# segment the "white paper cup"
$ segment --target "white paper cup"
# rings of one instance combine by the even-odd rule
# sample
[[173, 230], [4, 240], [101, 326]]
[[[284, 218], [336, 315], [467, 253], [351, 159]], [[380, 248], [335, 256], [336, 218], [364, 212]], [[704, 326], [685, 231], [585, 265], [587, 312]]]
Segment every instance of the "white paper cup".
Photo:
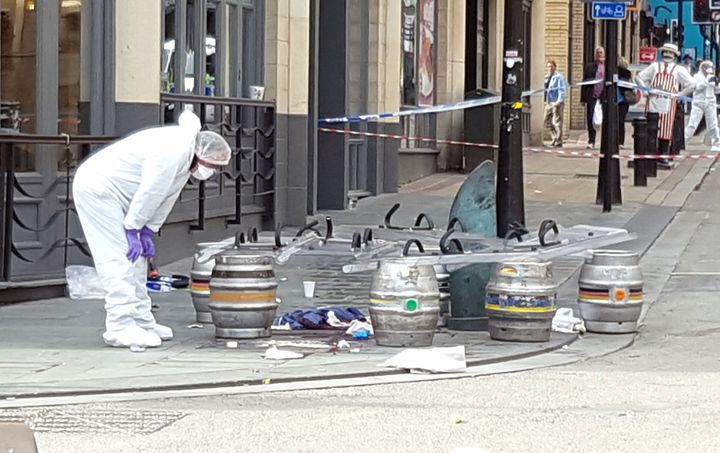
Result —
[[315, 285], [316, 281], [303, 281], [303, 285], [305, 298], [312, 298], [314, 297]]

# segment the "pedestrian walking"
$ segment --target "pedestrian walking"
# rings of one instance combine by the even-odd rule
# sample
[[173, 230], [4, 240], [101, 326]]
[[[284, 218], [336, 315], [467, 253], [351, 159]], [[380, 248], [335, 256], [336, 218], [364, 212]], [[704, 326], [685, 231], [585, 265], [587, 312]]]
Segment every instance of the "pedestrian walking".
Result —
[[[638, 100], [636, 92], [630, 88], [619, 87], [618, 89], [619, 135], [619, 145], [624, 148], [625, 144], [625, 122], [630, 106], [636, 104]], [[629, 63], [626, 58], [620, 57], [618, 60], [618, 78], [623, 81], [630, 82], [632, 77], [632, 75], [628, 68], [629, 67]]]
[[683, 58], [683, 67], [692, 75], [693, 75], [697, 72], [697, 68], [693, 63], [692, 58], [689, 54], [685, 54]]
[[582, 86], [581, 91], [581, 102], [586, 105], [586, 118], [588, 133], [588, 141], [587, 148], [591, 149], [595, 147], [596, 137], [596, 130], [593, 121], [596, 103], [600, 101], [604, 92], [605, 68], [605, 49], [602, 47], [596, 47], [594, 54], [594, 61], [585, 66], [583, 74], [583, 81], [595, 80], [595, 79], [603, 81], [596, 84]]
[[685, 129], [684, 136], [686, 142], [694, 135], [701, 119], [704, 117], [707, 127], [707, 133], [711, 140], [711, 151], [720, 151], [720, 131], [718, 131], [716, 94], [720, 91], [718, 87], [712, 61], [704, 61], [700, 66], [698, 71], [694, 77], [695, 85], [689, 123]]
[[157, 323], [151, 311], [151, 302], [147, 290], [147, 259], [155, 254], [153, 238], [166, 219], [179, 195], [191, 175], [198, 180], [206, 180], [216, 173], [219, 166], [228, 164], [231, 154], [230, 147], [222, 137], [214, 132], [201, 131], [200, 119], [188, 110], [180, 115], [178, 125], [145, 129], [116, 142], [97, 152], [79, 166], [73, 181], [73, 200], [94, 261], [100, 283], [105, 292], [106, 328], [103, 338], [106, 344], [116, 347], [155, 347], [173, 336], [172, 329]]
[[[678, 94], [683, 95], [691, 93], [695, 85], [693, 78], [685, 68], [674, 62], [680, 53], [677, 46], [670, 43], [665, 43], [660, 50], [662, 61], [651, 64], [636, 76], [637, 82], [642, 85], [647, 86], [656, 91], [649, 94], [646, 111], [658, 113], [660, 117], [658, 139], [658, 146], [659, 154], [666, 155], [670, 153], [678, 105], [676, 98]], [[660, 159], [659, 164], [666, 168], [671, 168], [673, 164], [667, 159]]]
[[564, 105], [566, 97], [567, 87], [565, 79], [561, 73], [557, 71], [557, 63], [553, 60], [549, 60], [546, 66], [547, 72], [545, 78], [545, 123], [550, 129], [552, 140], [551, 146], [556, 147], [563, 147], [563, 121]]

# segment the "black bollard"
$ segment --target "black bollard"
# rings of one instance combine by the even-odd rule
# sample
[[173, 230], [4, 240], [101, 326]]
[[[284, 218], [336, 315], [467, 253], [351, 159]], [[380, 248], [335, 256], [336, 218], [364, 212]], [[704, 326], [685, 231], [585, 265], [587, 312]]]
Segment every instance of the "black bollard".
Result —
[[[659, 113], [647, 112], [646, 116], [647, 122], [647, 141], [644, 154], [658, 154], [658, 149], [659, 118]], [[646, 160], [646, 173], [647, 177], [657, 177], [657, 159], [653, 159]]]
[[[647, 141], [647, 120], [642, 117], [633, 120], [632, 122], [634, 130], [633, 139], [634, 137], [634, 154], [644, 154]], [[647, 175], [646, 171], [648, 160], [646, 159], [635, 159], [633, 168], [634, 176], [634, 186], [647, 187]]]

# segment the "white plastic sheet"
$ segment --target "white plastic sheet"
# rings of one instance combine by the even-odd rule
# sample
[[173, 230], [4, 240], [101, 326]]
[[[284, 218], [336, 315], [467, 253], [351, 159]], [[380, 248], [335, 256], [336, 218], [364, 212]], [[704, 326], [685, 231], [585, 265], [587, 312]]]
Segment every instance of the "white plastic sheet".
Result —
[[593, 124], [595, 128], [596, 129], [600, 129], [602, 125], [603, 119], [603, 114], [602, 105], [600, 101], [598, 100], [595, 105], [594, 107], [593, 118]]
[[99, 278], [94, 267], [86, 266], [73, 265], [66, 267], [66, 278], [69, 297], [74, 300], [93, 299], [104, 299], [106, 293], [101, 286]]
[[464, 345], [451, 347], [439, 348], [411, 349], [407, 349], [390, 358], [378, 366], [402, 369], [427, 371], [433, 373], [448, 373], [463, 372], [467, 369]]
[[573, 310], [569, 308], [559, 308], [556, 313], [552, 321], [552, 330], [557, 332], [566, 333], [584, 333], [586, 330], [583, 320], [574, 316]]

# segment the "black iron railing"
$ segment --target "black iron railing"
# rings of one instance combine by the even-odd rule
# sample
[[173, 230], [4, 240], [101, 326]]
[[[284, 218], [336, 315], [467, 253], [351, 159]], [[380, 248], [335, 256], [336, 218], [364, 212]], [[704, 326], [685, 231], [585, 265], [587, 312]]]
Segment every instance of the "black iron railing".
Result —
[[[71, 247], [83, 255], [90, 256], [80, 228], [71, 229], [71, 221], [76, 214], [71, 195], [71, 181], [77, 164], [89, 153], [92, 146], [108, 143], [113, 137], [89, 136], [48, 136], [29, 134], [0, 134], [0, 241], [2, 248], [0, 267], [0, 281], [10, 281], [13, 276], [13, 262], [32, 270], [35, 275], [50, 276], [60, 276], [68, 262], [68, 254]], [[44, 171], [17, 172], [16, 157], [27, 147], [35, 147], [32, 159]], [[23, 232], [48, 239], [34, 241], [36, 246], [23, 247], [14, 237], [14, 231]], [[24, 204], [37, 205], [37, 209], [26, 209], [23, 213], [17, 204], [18, 196]], [[34, 178], [35, 184], [30, 184], [18, 175]], [[62, 153], [58, 156], [56, 147], [62, 147]], [[73, 154], [73, 147], [79, 147], [79, 153]], [[41, 213], [43, 204], [51, 206]], [[32, 193], [39, 187], [42, 193]]]
[[272, 102], [234, 98], [162, 93], [163, 122], [174, 123], [181, 112], [189, 106], [200, 118], [204, 128], [217, 132], [224, 136], [233, 149], [233, 160], [219, 176], [210, 181], [190, 184], [183, 192], [180, 203], [197, 202], [197, 222], [190, 226], [191, 231], [204, 229], [209, 205], [215, 217], [226, 216], [228, 225], [237, 225], [241, 223], [243, 211], [250, 210], [265, 217], [268, 225], [273, 226], [275, 183], [275, 108]]

